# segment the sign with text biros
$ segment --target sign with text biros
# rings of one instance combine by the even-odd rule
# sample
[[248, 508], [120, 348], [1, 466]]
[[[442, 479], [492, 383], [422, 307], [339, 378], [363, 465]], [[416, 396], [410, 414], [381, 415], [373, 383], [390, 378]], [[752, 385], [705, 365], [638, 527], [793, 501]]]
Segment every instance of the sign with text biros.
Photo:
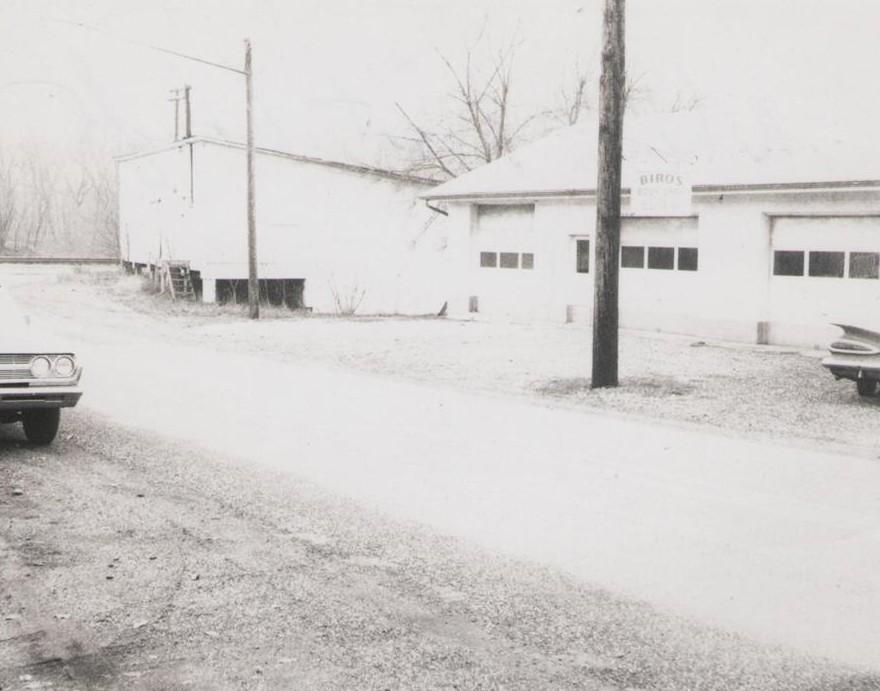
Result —
[[691, 205], [692, 185], [688, 175], [680, 170], [640, 170], [632, 183], [630, 200], [631, 210], [634, 214], [646, 216], [691, 216]]

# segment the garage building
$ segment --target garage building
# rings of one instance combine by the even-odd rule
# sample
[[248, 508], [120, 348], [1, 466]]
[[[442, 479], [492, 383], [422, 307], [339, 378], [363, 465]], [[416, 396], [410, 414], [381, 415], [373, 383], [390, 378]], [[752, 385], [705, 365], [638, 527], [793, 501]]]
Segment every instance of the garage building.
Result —
[[[840, 142], [801, 148], [767, 149], [757, 156], [730, 145], [723, 151], [696, 150], [694, 142], [717, 141], [700, 131], [700, 122], [679, 116], [625, 122], [620, 273], [620, 326], [747, 342], [821, 346], [837, 333], [831, 322], [880, 326], [880, 183], [875, 172], [877, 159], [864, 145], [848, 153]], [[423, 193], [432, 204], [444, 203], [449, 213], [449, 254], [458, 274], [449, 301], [450, 314], [521, 320], [588, 321], [592, 316], [597, 127], [579, 125], [559, 131], [506, 157]], [[651, 199], [651, 182], [669, 183], [664, 194]]]
[[[256, 158], [257, 255], [262, 299], [323, 312], [407, 314], [437, 313], [443, 305], [442, 275], [446, 255], [444, 218], [429, 211], [418, 197], [436, 182], [373, 168], [258, 148]], [[198, 295], [205, 301], [247, 301], [246, 151], [239, 143], [194, 136], [159, 149], [118, 159], [121, 260], [128, 266], [143, 271], [157, 271], [168, 263], [187, 266]]]

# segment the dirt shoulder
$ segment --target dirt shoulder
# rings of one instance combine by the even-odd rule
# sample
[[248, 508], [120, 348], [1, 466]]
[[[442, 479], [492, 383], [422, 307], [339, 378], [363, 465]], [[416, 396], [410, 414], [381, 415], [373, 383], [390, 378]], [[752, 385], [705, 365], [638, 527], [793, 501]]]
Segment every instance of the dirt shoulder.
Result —
[[17, 427], [0, 427], [0, 592], [0, 689], [307, 688], [716, 689], [876, 689], [880, 679], [748, 642], [579, 585], [554, 572], [492, 555], [329, 495], [308, 483], [205, 454], [192, 447], [126, 431], [79, 409], [69, 412], [61, 439], [47, 450], [26, 446]]

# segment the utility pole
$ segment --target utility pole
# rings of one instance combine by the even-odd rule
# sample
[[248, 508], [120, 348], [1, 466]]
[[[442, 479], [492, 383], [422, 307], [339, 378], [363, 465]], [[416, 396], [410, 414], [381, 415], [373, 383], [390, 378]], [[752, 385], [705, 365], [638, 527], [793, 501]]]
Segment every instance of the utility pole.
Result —
[[189, 140], [192, 136], [191, 117], [191, 106], [190, 95], [191, 89], [190, 85], [185, 85], [183, 90], [184, 92], [185, 114], [185, 138]]
[[254, 166], [255, 152], [253, 128], [252, 103], [252, 60], [250, 39], [245, 39], [245, 59], [244, 72], [246, 87], [246, 120], [247, 138], [246, 142], [247, 154], [247, 210], [248, 232], [248, 290], [249, 318], [258, 320], [260, 315], [259, 304], [259, 283], [257, 271], [256, 227], [255, 206], [255, 177]]
[[600, 87], [596, 237], [596, 268], [594, 284], [594, 299], [591, 388], [618, 386], [618, 338], [619, 316], [618, 304], [622, 148], [625, 76], [625, 0], [605, 0], [603, 27], [602, 72]]
[[175, 142], [179, 140], [179, 117], [180, 95], [180, 89], [175, 89], [170, 91], [172, 97], [168, 99], [174, 103], [174, 140]]

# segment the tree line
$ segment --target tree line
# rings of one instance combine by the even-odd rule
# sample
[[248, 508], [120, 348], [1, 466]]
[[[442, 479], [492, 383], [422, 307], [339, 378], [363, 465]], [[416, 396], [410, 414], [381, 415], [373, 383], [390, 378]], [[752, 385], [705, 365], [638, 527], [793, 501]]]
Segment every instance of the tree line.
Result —
[[10, 147], [0, 147], [0, 256], [116, 256], [118, 252], [118, 216], [116, 172], [112, 159], [95, 153], [82, 155], [73, 159], [34, 146]]

